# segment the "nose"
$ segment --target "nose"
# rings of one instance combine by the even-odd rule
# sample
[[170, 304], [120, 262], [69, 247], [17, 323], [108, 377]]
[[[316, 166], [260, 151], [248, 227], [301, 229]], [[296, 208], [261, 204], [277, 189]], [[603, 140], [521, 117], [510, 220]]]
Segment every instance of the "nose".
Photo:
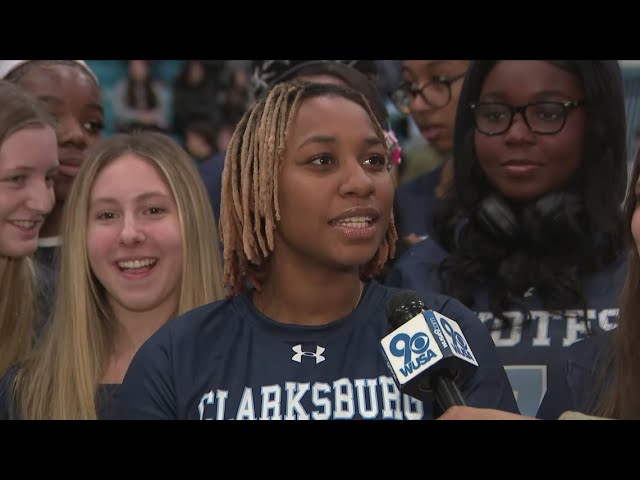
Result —
[[409, 94], [407, 98], [408, 107], [411, 112], [419, 112], [435, 110], [433, 109], [435, 108], [425, 101], [422, 93], [417, 92], [414, 94]]
[[30, 189], [26, 203], [27, 208], [40, 215], [47, 215], [53, 209], [55, 202], [55, 196], [53, 186], [43, 179], [44, 180], [34, 183]]
[[524, 112], [517, 112], [514, 116], [511, 125], [505, 133], [505, 143], [532, 143], [535, 139], [535, 135], [531, 130], [527, 124], [524, 117]]
[[87, 133], [80, 121], [70, 114], [68, 114], [58, 119], [56, 131], [59, 144], [63, 146], [72, 146], [83, 149], [87, 147]]
[[131, 215], [126, 215], [125, 213], [120, 234], [120, 242], [124, 245], [130, 246], [135, 245], [144, 241], [145, 237], [143, 230], [139, 222]]
[[375, 191], [374, 182], [371, 176], [360, 163], [358, 160], [348, 162], [343, 167], [343, 175], [340, 187], [340, 194], [344, 196], [349, 196], [368, 197]]

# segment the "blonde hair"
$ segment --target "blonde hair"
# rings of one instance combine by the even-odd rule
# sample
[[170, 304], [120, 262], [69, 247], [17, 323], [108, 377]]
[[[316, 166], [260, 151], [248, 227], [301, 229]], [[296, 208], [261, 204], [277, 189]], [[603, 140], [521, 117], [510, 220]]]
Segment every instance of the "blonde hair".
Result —
[[73, 184], [68, 201], [72, 207], [65, 210], [63, 222], [63, 243], [61, 251], [54, 316], [41, 346], [19, 371], [16, 378], [14, 399], [19, 419], [96, 419], [96, 393], [113, 344], [116, 325], [107, 303], [104, 289], [90, 269], [86, 245], [88, 212], [90, 195], [97, 176], [109, 163], [127, 154], [133, 154], [148, 161], [159, 171], [173, 193], [177, 206], [184, 248], [181, 286], [177, 314], [181, 314], [198, 306], [223, 298], [218, 238], [212, 209], [202, 182], [189, 157], [177, 144], [166, 135], [147, 131], [113, 136], [90, 152]]
[[[33, 261], [27, 256], [6, 258], [6, 265], [0, 277], [1, 292], [0, 297], [0, 374], [30, 352], [32, 347], [36, 312], [36, 276]], [[23, 129], [53, 127], [53, 120], [40, 105], [35, 98], [20, 88], [6, 81], [0, 81], [0, 146], [14, 133]]]
[[[233, 295], [245, 290], [247, 278], [255, 285], [260, 287], [262, 273], [274, 248], [274, 232], [280, 217], [278, 198], [278, 177], [291, 125], [300, 104], [306, 99], [321, 96], [339, 96], [355, 102], [367, 111], [378, 137], [386, 147], [384, 132], [364, 97], [351, 89], [331, 84], [317, 84], [295, 81], [275, 85], [267, 96], [246, 112], [235, 129], [226, 154], [222, 183], [220, 226], [224, 247], [224, 283]], [[373, 259], [361, 269], [361, 277], [368, 277], [376, 274], [394, 253], [397, 235], [392, 215], [385, 238]]]

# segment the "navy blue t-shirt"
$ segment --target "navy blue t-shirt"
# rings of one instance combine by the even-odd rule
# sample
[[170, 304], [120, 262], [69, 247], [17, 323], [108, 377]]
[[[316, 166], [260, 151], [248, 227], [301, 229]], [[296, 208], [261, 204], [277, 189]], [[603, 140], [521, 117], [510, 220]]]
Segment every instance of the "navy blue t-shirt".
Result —
[[537, 415], [538, 418], [555, 420], [564, 412], [570, 410], [594, 415], [594, 410], [606, 389], [610, 380], [610, 371], [603, 377], [602, 367], [606, 361], [613, 337], [614, 330], [599, 335], [595, 335], [575, 343], [566, 350], [566, 360], [564, 364], [563, 374], [555, 377], [553, 383], [550, 383]]
[[[124, 419], [413, 419], [432, 418], [432, 406], [400, 393], [379, 350], [379, 340], [390, 332], [384, 308], [395, 291], [370, 280], [359, 304], [352, 314], [322, 327], [284, 324], [271, 320], [256, 310], [249, 297], [240, 294], [229, 300], [218, 301], [188, 312], [160, 328], [140, 349], [134, 358], [124, 379], [115, 407], [115, 418]], [[444, 296], [428, 294], [424, 298], [445, 315], [459, 323], [466, 337], [474, 346], [474, 353], [480, 366], [460, 387], [469, 405], [518, 411], [505, 373], [486, 330], [472, 313], [455, 300]]]
[[218, 221], [220, 217], [222, 178], [225, 156], [225, 152], [219, 152], [196, 164], [197, 168], [206, 188], [216, 221]]
[[433, 222], [434, 210], [439, 199], [435, 195], [435, 189], [439, 181], [443, 166], [439, 167], [402, 184], [397, 188], [395, 198], [395, 223], [400, 239], [413, 233], [419, 236], [431, 236], [435, 234]]
[[[486, 285], [477, 285], [473, 293], [474, 303], [470, 306], [489, 330], [511, 383], [522, 415], [535, 416], [548, 386], [555, 381], [554, 376], [562, 375], [564, 350], [578, 340], [587, 336], [588, 332], [584, 318], [585, 312], [581, 309], [569, 309], [561, 311], [551, 311], [544, 309], [537, 291], [533, 287], [525, 292], [522, 300], [531, 313], [532, 320], [523, 325], [525, 317], [521, 311], [504, 312], [506, 316], [513, 320], [513, 327], [501, 329], [493, 314], [489, 311], [488, 289]], [[415, 290], [420, 295], [430, 292], [443, 292], [438, 266], [448, 253], [429, 237], [410, 249], [397, 261], [386, 277], [386, 283], [391, 286]], [[626, 259], [622, 256], [606, 268], [587, 279], [585, 286], [585, 297], [587, 301], [587, 319], [592, 331], [608, 331], [616, 326], [618, 315], [618, 296], [623, 284], [626, 270]]]

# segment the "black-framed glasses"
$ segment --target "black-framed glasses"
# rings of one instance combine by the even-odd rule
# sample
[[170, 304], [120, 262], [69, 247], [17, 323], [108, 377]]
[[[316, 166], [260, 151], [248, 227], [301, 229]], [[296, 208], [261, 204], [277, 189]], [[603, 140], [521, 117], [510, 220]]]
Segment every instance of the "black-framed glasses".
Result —
[[394, 104], [399, 111], [406, 115], [410, 113], [409, 104], [419, 95], [426, 104], [434, 108], [442, 108], [449, 104], [451, 100], [451, 85], [458, 80], [464, 77], [465, 73], [454, 76], [435, 76], [427, 83], [419, 88], [415, 83], [408, 82], [404, 82], [392, 92], [391, 97]]
[[548, 135], [555, 134], [561, 131], [565, 125], [569, 112], [585, 104], [583, 100], [578, 101], [549, 101], [535, 102], [517, 106], [494, 102], [472, 102], [469, 106], [473, 113], [473, 117], [476, 129], [483, 134], [491, 136], [505, 133], [511, 126], [516, 113], [521, 113], [524, 121], [528, 128], [534, 133]]

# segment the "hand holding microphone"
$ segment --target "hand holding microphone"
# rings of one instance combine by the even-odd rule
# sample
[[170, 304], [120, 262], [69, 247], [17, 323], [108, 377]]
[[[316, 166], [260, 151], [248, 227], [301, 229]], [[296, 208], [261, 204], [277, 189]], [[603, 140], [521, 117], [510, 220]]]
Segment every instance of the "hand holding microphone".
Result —
[[391, 326], [394, 330], [380, 341], [380, 347], [399, 389], [404, 393], [421, 400], [435, 398], [443, 412], [453, 405], [465, 406], [465, 401], [456, 383], [472, 375], [478, 364], [458, 324], [454, 321], [435, 311], [428, 309], [414, 291], [401, 291], [390, 300], [387, 309], [387, 317]]

